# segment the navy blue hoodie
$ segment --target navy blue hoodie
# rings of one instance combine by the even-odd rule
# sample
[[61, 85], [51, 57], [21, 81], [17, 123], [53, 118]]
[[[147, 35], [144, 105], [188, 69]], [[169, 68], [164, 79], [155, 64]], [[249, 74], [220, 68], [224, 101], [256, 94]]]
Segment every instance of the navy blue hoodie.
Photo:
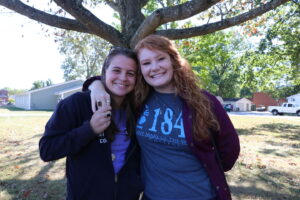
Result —
[[138, 199], [139, 195], [142, 190], [142, 186], [139, 174], [139, 150], [135, 138], [131, 138], [131, 142], [127, 151], [125, 164], [118, 174], [115, 176], [111, 154], [111, 145], [105, 137], [100, 137], [92, 131], [91, 127], [89, 122], [93, 114], [91, 109], [90, 92], [79, 92], [61, 101], [46, 125], [44, 134], [40, 140], [39, 146], [41, 159], [45, 161], [51, 161], [66, 157], [67, 195], [67, 200], [133, 200]]

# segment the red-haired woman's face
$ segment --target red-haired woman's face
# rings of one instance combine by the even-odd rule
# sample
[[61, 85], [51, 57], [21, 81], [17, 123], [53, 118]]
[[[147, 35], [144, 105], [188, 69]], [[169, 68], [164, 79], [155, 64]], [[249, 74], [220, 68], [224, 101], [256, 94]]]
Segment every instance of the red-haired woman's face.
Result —
[[151, 50], [147, 48], [143, 48], [139, 50], [138, 54], [138, 58], [140, 62], [142, 74], [146, 82], [151, 86], [157, 91], [163, 93], [170, 93], [174, 92], [175, 87], [172, 81], [173, 75], [173, 68], [172, 64], [171, 59], [168, 53], [162, 51], [156, 50]]

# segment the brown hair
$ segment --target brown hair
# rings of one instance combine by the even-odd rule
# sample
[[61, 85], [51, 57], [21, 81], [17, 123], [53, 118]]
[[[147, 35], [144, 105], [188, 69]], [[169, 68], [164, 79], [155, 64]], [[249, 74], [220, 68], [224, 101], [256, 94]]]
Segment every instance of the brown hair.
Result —
[[[172, 80], [174, 84], [175, 88], [175, 94], [180, 96], [183, 100], [184, 99], [188, 106], [194, 110], [193, 117], [193, 138], [199, 141], [204, 139], [208, 139], [210, 134], [210, 129], [215, 130], [219, 130], [219, 125], [212, 111], [211, 104], [207, 96], [201, 91], [199, 81], [196, 75], [195, 75], [187, 61], [179, 54], [178, 50], [173, 42], [167, 38], [162, 36], [154, 35], [150, 35], [138, 42], [135, 48], [137, 55], [141, 49], [146, 48], [150, 50], [157, 50], [165, 52], [169, 54], [173, 66], [174, 72]], [[142, 75], [139, 69], [137, 77], [136, 92], [135, 97], [136, 105], [140, 107], [143, 103], [149, 94], [151, 88], [146, 82], [142, 76]]]
[[[110, 51], [105, 60], [102, 67], [102, 80], [101, 78], [102, 83], [108, 92], [110, 93], [109, 89], [106, 86], [105, 79], [106, 81], [106, 72], [112, 60], [115, 56], [122, 55], [133, 60], [138, 64], [137, 56], [136, 55], [134, 51], [127, 48], [115, 46], [113, 46]], [[125, 111], [126, 115], [126, 127], [128, 135], [129, 136], [135, 135], [134, 134], [136, 126], [136, 123], [134, 111], [134, 89], [133, 91], [126, 95], [125, 98], [122, 103], [121, 106]], [[112, 122], [109, 126], [105, 131], [106, 137], [107, 137], [109, 141], [113, 141], [115, 137], [115, 134], [119, 131], [114, 121], [112, 121]], [[116, 104], [112, 97], [111, 102], [112, 109], [116, 109]], [[137, 72], [139, 68], [138, 66], [137, 70]]]

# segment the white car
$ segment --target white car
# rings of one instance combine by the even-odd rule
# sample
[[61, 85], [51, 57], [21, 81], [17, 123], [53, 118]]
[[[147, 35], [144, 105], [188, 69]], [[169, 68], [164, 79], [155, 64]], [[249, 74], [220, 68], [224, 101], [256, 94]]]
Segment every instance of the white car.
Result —
[[284, 103], [280, 106], [270, 106], [268, 107], [268, 111], [270, 112], [274, 115], [293, 114], [297, 114], [295, 115], [300, 116], [300, 106], [296, 104], [292, 103]]

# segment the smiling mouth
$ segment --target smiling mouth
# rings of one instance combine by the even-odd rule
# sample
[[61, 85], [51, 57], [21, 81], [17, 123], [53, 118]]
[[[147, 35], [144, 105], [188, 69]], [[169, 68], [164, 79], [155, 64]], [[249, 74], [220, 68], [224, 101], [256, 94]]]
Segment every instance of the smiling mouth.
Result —
[[162, 77], [165, 73], [160, 73], [158, 74], [152, 75], [151, 78], [153, 78], [153, 79]]
[[128, 87], [128, 85], [126, 84], [114, 83], [116, 85], [120, 87]]

